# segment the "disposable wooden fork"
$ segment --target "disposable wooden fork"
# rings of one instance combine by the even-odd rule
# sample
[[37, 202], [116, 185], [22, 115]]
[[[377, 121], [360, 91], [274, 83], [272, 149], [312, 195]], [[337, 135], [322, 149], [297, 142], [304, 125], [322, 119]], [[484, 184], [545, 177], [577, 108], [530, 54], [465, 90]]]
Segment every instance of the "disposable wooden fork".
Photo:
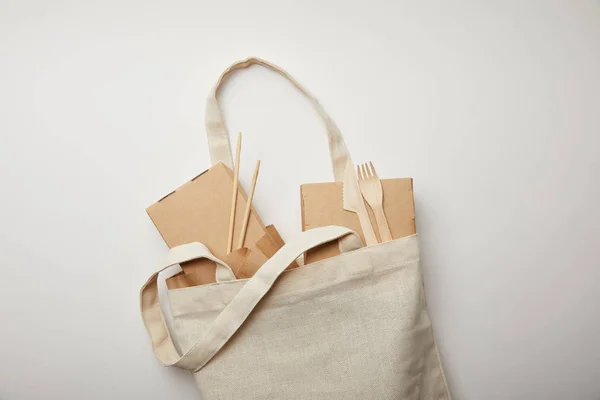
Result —
[[382, 184], [371, 161], [367, 164], [364, 164], [357, 166], [357, 171], [359, 180], [359, 184], [362, 195], [373, 211], [379, 230], [381, 241], [385, 242], [393, 240], [391, 233], [383, 207], [383, 195]]

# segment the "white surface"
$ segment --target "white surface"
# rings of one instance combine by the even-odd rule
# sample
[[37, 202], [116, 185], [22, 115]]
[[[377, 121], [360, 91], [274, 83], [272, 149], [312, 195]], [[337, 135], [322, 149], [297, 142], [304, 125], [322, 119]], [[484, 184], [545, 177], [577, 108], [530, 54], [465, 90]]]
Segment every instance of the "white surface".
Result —
[[[166, 248], [145, 212], [146, 207], [209, 165], [203, 125], [204, 100], [219, 73], [232, 61], [254, 54], [282, 65], [314, 92], [342, 128], [355, 162], [374, 160], [383, 177], [413, 176], [429, 306], [455, 399], [600, 399], [600, 245], [600, 3], [596, 1], [393, 2], [380, 0], [368, 1], [139, 2], [129, 1], [79, 2], [0, 1], [0, 180], [4, 188], [0, 200], [2, 275], [0, 288], [0, 399], [197, 399], [192, 380], [184, 373], [158, 366], [138, 313], [138, 291]], [[285, 81], [258, 68], [234, 78], [221, 95], [231, 131], [245, 131], [242, 176], [247, 186], [256, 158], [263, 159], [255, 203], [267, 223], [275, 223], [287, 238], [300, 230], [299, 183], [331, 179], [322, 126], [305, 101]]]

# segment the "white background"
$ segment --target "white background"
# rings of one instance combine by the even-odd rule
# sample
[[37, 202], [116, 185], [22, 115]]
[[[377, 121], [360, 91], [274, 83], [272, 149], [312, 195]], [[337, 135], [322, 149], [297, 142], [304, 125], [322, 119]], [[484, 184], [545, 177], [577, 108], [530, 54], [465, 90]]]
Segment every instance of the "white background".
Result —
[[[144, 209], [210, 165], [203, 124], [205, 98], [223, 68], [236, 60], [255, 54], [285, 67], [322, 101], [343, 131], [355, 162], [374, 161], [383, 177], [413, 177], [428, 301], [454, 398], [471, 400], [600, 399], [600, 3], [596, 1], [439, 1], [419, 2], [372, 0], [282, 1], [8, 1], [0, 0], [0, 234], [0, 399], [194, 399], [198, 397], [191, 377], [180, 371], [162, 368], [155, 359], [139, 315], [138, 290], [167, 250]], [[255, 67], [236, 75], [220, 94], [230, 131], [244, 130], [242, 180], [247, 186], [256, 158], [263, 162], [255, 203], [265, 222], [275, 223], [287, 239], [300, 231], [299, 184], [332, 179], [323, 127], [308, 103], [277, 75]]]

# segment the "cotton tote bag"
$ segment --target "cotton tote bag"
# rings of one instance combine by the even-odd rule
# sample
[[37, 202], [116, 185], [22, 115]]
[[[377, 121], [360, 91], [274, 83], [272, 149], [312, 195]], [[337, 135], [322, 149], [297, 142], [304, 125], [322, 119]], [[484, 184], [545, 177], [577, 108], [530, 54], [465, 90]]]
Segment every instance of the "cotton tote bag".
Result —
[[[154, 273], [141, 289], [141, 311], [156, 356], [162, 364], [182, 368], [192, 372], [203, 400], [222, 399], [262, 400], [267, 399], [394, 399], [445, 400], [450, 398], [425, 301], [417, 235], [363, 248], [357, 235], [345, 227], [329, 226], [307, 231], [290, 240], [249, 279], [237, 280], [230, 268], [200, 243], [191, 243], [170, 249], [158, 272]], [[232, 165], [229, 140], [222, 119], [216, 95], [221, 82], [235, 70], [257, 64], [275, 71], [287, 78], [306, 95], [325, 121], [336, 182], [342, 181], [344, 169], [353, 165], [339, 130], [317, 101], [283, 70], [263, 60], [251, 58], [234, 64], [224, 72], [210, 96], [207, 105], [207, 130], [212, 161]], [[199, 258], [208, 258], [217, 264], [215, 284], [169, 290], [168, 295], [173, 321], [172, 332], [168, 329], [159, 303], [157, 278], [160, 271], [173, 265]], [[287, 266], [306, 251], [334, 240], [339, 244], [340, 256], [288, 270]]]

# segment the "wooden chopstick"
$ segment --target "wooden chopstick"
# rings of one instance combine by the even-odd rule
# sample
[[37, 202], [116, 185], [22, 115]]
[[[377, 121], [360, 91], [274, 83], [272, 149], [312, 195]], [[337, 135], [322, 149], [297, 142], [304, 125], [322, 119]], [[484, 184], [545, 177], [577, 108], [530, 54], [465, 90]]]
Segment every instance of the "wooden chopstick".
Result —
[[238, 244], [238, 249], [243, 247], [250, 215], [251, 210], [252, 206], [252, 202], [256, 186], [260, 165], [260, 160], [258, 160], [255, 168], [252, 180], [250, 192], [248, 196], [244, 217], [243, 224]]
[[232, 198], [230, 214], [228, 236], [227, 250], [227, 254], [231, 253], [233, 244], [234, 227], [236, 208], [237, 202], [238, 186], [239, 176], [240, 158], [242, 137], [242, 133], [240, 131], [238, 134], [236, 149], [236, 156], [234, 168], [234, 172], [232, 194]]

